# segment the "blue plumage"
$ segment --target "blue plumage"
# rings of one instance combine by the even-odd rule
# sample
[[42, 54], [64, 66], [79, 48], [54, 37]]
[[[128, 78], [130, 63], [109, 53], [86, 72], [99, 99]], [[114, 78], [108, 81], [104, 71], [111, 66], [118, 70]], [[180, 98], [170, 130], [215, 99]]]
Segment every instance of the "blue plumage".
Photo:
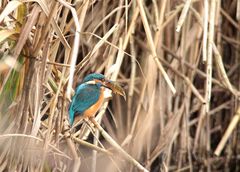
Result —
[[100, 74], [93, 73], [84, 78], [83, 83], [79, 85], [76, 89], [75, 95], [73, 96], [72, 101], [69, 108], [69, 111], [70, 125], [72, 125], [74, 121], [74, 117], [77, 115], [82, 115], [85, 110], [86, 110], [97, 102], [99, 98], [100, 94], [100, 89], [102, 85], [101, 83], [91, 84], [85, 83], [87, 82], [96, 79], [101, 80], [105, 78], [104, 75]]
[[[105, 79], [105, 76], [101, 74], [96, 73], [92, 73], [92, 74], [87, 75], [83, 80], [81, 84], [76, 88], [75, 94], [72, 99], [72, 101], [69, 107], [69, 115], [70, 125], [73, 125], [74, 119], [77, 115], [84, 115], [84, 117], [94, 117], [94, 116], [101, 106], [104, 100], [104, 96], [103, 92], [105, 88], [111, 89], [113, 92], [125, 97], [125, 93], [123, 89], [119, 85], [119, 84], [110, 80]], [[95, 82], [90, 82], [93, 81]]]

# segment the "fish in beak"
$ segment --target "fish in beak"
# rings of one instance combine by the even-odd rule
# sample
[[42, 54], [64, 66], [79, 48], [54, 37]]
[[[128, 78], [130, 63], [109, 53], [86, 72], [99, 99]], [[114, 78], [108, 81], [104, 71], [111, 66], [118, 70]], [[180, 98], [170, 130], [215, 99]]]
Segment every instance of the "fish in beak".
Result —
[[106, 88], [111, 89], [114, 94], [118, 94], [124, 97], [125, 101], [126, 99], [126, 95], [124, 90], [120, 85], [118, 82], [113, 81], [109, 80], [105, 80], [103, 83], [103, 84]]

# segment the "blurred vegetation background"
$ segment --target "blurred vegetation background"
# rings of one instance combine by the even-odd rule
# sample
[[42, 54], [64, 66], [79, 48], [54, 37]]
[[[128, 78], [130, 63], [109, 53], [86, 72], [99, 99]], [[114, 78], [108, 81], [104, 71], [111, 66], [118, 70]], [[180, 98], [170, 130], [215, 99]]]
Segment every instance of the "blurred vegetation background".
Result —
[[239, 128], [240, 110], [239, 102], [240, 76], [240, 0], [223, 1], [217, 0], [187, 0], [183, 1], [171, 0], [121, 0], [117, 1], [105, 0], [81, 0], [77, 1], [61, 0], [12, 1], [2, 0], [0, 4], [0, 163], [0, 171], [75, 171], [108, 172], [139, 171], [138, 167], [120, 153], [94, 129], [88, 125], [84, 124], [74, 129], [69, 130], [67, 109], [74, 89], [81, 81], [83, 77], [92, 72], [103, 73], [109, 78], [116, 80], [122, 84], [127, 94], [127, 101], [118, 96], [113, 96], [112, 101], [106, 100], [96, 119], [112, 138], [130, 155], [149, 171], [240, 171], [240, 132]]

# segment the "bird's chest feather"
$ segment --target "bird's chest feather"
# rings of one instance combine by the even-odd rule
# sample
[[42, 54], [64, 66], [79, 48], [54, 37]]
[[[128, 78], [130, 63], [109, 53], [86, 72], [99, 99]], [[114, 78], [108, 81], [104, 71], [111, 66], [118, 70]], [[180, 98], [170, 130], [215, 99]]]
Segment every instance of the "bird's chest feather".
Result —
[[86, 110], [85, 110], [83, 114], [85, 118], [86, 117], [91, 117], [95, 116], [96, 113], [100, 108], [101, 107], [104, 100], [104, 88], [100, 88], [100, 93], [99, 98], [96, 103], [91, 106]]

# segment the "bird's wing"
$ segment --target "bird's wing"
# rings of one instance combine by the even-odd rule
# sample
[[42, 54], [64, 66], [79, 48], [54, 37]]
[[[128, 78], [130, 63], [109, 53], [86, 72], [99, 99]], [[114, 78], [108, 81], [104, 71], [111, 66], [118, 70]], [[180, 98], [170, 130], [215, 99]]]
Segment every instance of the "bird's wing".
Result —
[[77, 88], [77, 90], [73, 98], [71, 105], [72, 111], [73, 109], [74, 113], [78, 113], [80, 114], [82, 113], [98, 101], [100, 94], [100, 90], [96, 85], [92, 85], [82, 84]]

